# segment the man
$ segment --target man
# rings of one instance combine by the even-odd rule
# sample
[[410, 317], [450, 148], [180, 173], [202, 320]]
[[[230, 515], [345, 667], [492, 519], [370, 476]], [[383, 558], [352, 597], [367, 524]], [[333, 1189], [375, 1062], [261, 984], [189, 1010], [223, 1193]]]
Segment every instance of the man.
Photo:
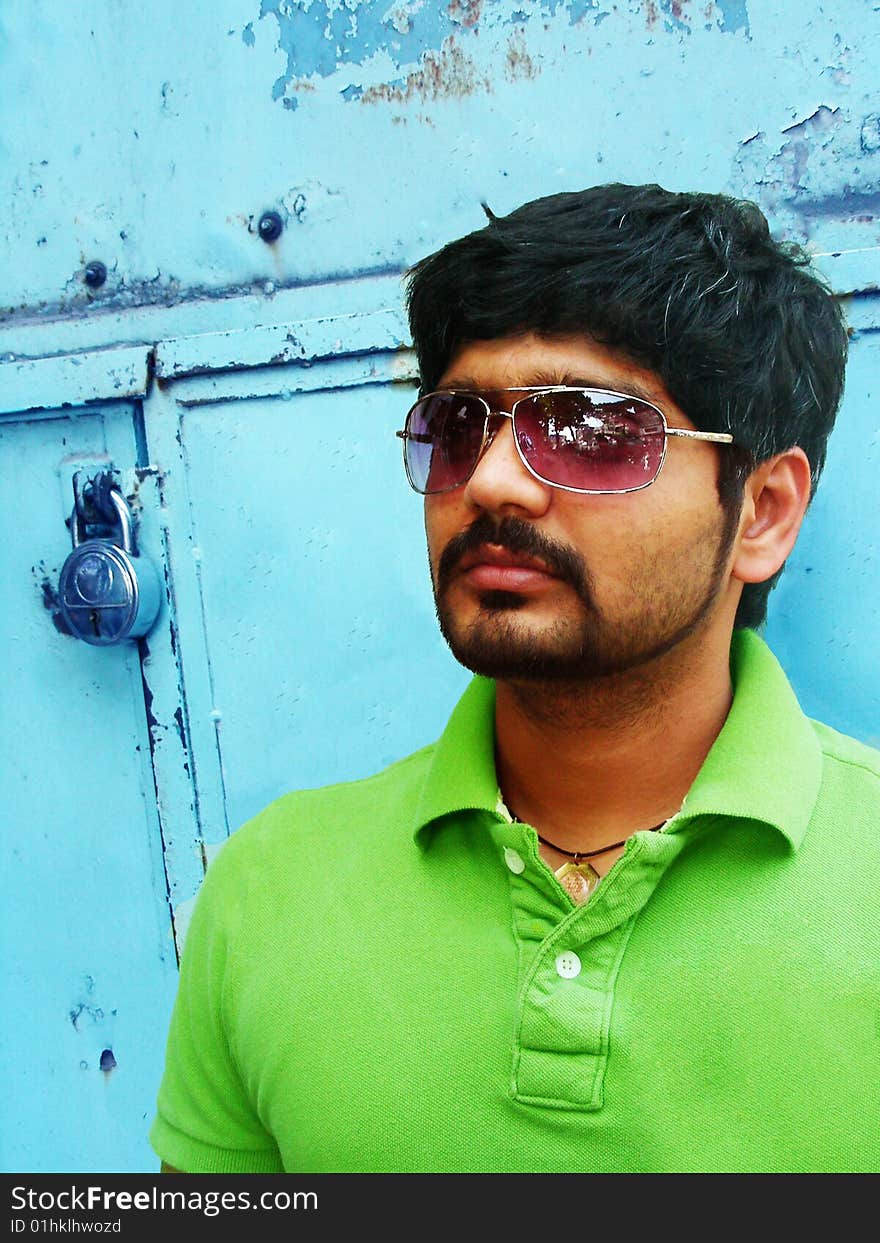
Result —
[[209, 868], [188, 936], [152, 1140], [166, 1167], [197, 1171], [875, 1171], [880, 1161], [880, 1032], [877, 1006], [880, 756], [803, 715], [779, 665], [756, 632], [816, 485], [843, 386], [847, 336], [837, 305], [797, 250], [774, 242], [757, 207], [720, 196], [613, 185], [533, 201], [421, 261], [409, 275], [408, 308], [423, 383], [402, 433], [408, 480], [424, 496], [428, 550], [440, 626], [457, 660], [476, 673], [439, 741], [368, 780], [285, 796], [232, 836]]

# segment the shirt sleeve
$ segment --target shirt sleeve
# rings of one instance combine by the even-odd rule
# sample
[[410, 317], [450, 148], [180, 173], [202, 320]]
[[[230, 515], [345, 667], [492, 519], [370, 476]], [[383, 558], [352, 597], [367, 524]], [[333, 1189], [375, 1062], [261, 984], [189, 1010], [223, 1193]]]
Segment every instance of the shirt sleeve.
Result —
[[213, 859], [198, 893], [182, 953], [180, 979], [167, 1038], [165, 1065], [149, 1139], [160, 1160], [183, 1172], [210, 1173], [280, 1172], [284, 1169], [277, 1145], [261, 1121], [248, 1092], [231, 1046], [229, 1016], [225, 1009], [226, 985], [237, 930], [246, 910], [247, 872], [233, 835]]

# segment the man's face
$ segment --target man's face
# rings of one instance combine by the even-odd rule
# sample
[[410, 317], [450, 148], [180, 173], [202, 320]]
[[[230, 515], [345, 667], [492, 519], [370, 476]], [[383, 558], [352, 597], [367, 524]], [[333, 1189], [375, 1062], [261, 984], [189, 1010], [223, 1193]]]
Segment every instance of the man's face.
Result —
[[[457, 660], [470, 670], [492, 677], [582, 680], [633, 668], [665, 653], [725, 614], [732, 621], [739, 589], [729, 578], [728, 564], [738, 525], [724, 513], [717, 494], [717, 454], [726, 448], [670, 437], [665, 463], [657, 479], [645, 489], [625, 494], [583, 495], [556, 489], [531, 476], [518, 456], [509, 419], [505, 420], [465, 485], [425, 499], [425, 520], [434, 593], [441, 630]], [[619, 351], [580, 336], [543, 338], [530, 334], [465, 344], [455, 353], [436, 388], [470, 389], [490, 394], [497, 408], [508, 409], [518, 394], [504, 392], [515, 387], [561, 385], [600, 387], [647, 398], [662, 409], [670, 427], [694, 427], [671, 399], [656, 374], [636, 364]]]

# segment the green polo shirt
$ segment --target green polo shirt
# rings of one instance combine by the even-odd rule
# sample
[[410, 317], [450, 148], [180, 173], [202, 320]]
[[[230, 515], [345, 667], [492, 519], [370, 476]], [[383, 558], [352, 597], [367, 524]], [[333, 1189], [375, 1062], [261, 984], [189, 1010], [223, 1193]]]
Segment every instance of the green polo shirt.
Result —
[[183, 1171], [402, 1172], [645, 1172], [880, 1171], [880, 754], [804, 716], [774, 655], [752, 631], [733, 636], [733, 707], [681, 810], [660, 832], [637, 832], [587, 904], [577, 908], [539, 855], [535, 831], [503, 814], [494, 769], [494, 683], [474, 678], [439, 741], [369, 779], [284, 796], [231, 836], [209, 868], [188, 933], [151, 1140], [160, 1158]]

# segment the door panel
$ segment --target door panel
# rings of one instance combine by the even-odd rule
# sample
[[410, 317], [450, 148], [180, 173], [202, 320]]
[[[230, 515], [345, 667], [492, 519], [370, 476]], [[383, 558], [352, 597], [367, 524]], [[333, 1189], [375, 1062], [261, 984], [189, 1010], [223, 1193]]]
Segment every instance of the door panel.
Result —
[[[378, 381], [376, 357], [360, 379], [347, 360], [328, 361], [308, 371], [308, 391], [291, 391], [303, 375], [295, 368], [275, 367], [276, 396], [264, 394], [256, 377], [231, 379], [231, 386], [256, 395], [221, 401], [222, 380], [196, 380], [165, 397], [162, 411], [148, 402], [151, 454], [164, 462], [167, 495], [172, 474], [178, 480], [166, 513], [196, 778], [207, 857], [229, 832], [287, 790], [366, 776], [435, 738], [469, 675], [454, 663], [437, 631], [426, 555], [421, 500], [410, 491], [403, 472], [400, 441], [394, 436], [412, 399], [413, 385]], [[176, 923], [181, 936], [190, 906], [179, 884]], [[177, 452], [173, 470], [167, 469], [166, 451]]]
[[108, 458], [121, 469], [135, 463], [134, 408], [120, 404], [72, 414], [55, 412], [0, 422], [0, 579], [4, 590], [0, 627], [5, 672], [0, 693], [0, 786], [4, 794], [2, 941], [4, 1022], [0, 1042], [4, 1100], [8, 1106], [0, 1164], [10, 1171], [125, 1171], [151, 1168], [151, 1155], [138, 1121], [151, 1112], [176, 974], [137, 644], [97, 649], [59, 632], [53, 621], [53, 592], [71, 543], [64, 521], [72, 508], [70, 469], [77, 460]]
[[877, 534], [877, 480], [880, 475], [880, 436], [876, 411], [880, 370], [880, 297], [863, 300], [853, 320], [863, 325], [851, 342], [844, 398], [829, 443], [826, 466], [798, 540], [784, 572], [770, 598], [766, 636], [787, 671], [807, 713], [880, 748], [880, 649], [876, 641], [880, 628], [880, 545]]

